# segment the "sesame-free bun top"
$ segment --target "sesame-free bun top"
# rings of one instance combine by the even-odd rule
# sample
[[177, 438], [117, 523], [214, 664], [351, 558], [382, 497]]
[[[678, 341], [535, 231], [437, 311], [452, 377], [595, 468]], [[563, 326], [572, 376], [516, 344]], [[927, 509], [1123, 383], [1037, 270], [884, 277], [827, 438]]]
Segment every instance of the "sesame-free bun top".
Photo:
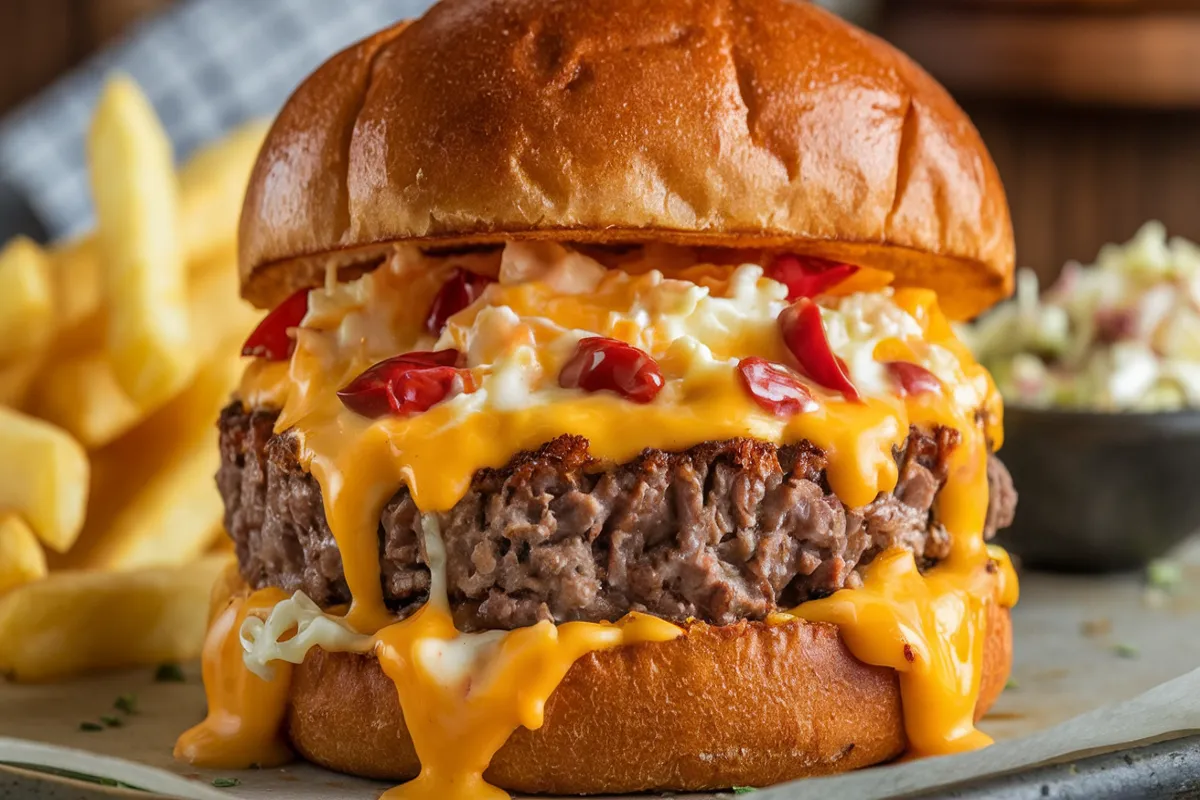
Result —
[[892, 270], [898, 284], [935, 288], [952, 317], [973, 316], [1010, 292], [1013, 272], [1013, 232], [1001, 182], [983, 143], [965, 114], [932, 78], [891, 46], [805, 1], [769, 0], [442, 0], [418, 20], [393, 26], [333, 57], [299, 88], [276, 119], [253, 172], [240, 227], [242, 294], [258, 306], [271, 307], [297, 288], [319, 284], [330, 261], [352, 274], [374, 264], [394, 241], [439, 248], [530, 238], [609, 243], [646, 241], [792, 250]]

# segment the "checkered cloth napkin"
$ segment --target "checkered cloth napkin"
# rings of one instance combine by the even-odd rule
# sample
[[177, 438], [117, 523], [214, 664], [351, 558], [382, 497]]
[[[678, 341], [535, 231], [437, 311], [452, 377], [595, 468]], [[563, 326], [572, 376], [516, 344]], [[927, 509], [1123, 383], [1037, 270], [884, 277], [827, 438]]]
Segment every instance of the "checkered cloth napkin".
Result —
[[181, 159], [200, 144], [250, 118], [272, 116], [297, 84], [330, 55], [393, 21], [420, 15], [433, 0], [186, 0], [133, 32], [123, 43], [100, 54], [0, 123], [0, 194], [3, 198], [0, 226], [12, 228], [17, 218], [26, 220], [22, 227], [41, 227], [51, 239], [74, 234], [89, 228], [92, 216], [83, 139], [105, 75], [116, 69], [129, 74], [143, 87], [166, 126]]

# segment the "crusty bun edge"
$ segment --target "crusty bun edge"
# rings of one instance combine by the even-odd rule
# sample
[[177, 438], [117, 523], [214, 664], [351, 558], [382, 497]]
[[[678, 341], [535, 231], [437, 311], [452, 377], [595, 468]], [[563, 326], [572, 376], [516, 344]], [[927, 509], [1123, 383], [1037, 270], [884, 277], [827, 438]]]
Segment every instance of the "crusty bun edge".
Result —
[[[894, 670], [866, 665], [851, 656], [833, 625], [795, 621], [779, 625], [748, 621], [728, 626], [690, 625], [685, 636], [663, 644], [640, 644], [589, 654], [575, 663], [546, 705], [544, 726], [536, 730], [518, 729], [493, 759], [486, 779], [510, 791], [564, 795], [648, 791], [697, 791], [745, 785], [762, 786], [800, 778], [841, 772], [886, 761], [900, 755], [906, 747], [898, 679]], [[372, 656], [313, 651], [294, 672], [288, 721], [289, 737], [296, 750], [309, 760], [340, 772], [398, 781], [414, 777], [420, 767], [398, 705], [395, 688]], [[982, 683], [976, 716], [981, 718], [1002, 691], [1012, 664], [1011, 622], [1008, 610], [993, 606], [989, 613]]]
[[249, 184], [239, 236], [243, 296], [262, 307], [273, 307], [293, 289], [318, 282], [328, 258], [360, 269], [390, 243], [436, 246], [535, 237], [571, 241], [689, 241], [814, 252], [896, 272], [898, 284], [933, 288], [955, 318], [976, 314], [1012, 290], [1013, 231], [999, 175], [976, 129], [940, 85], [896, 49], [809, 3], [760, 0], [633, 0], [598, 5], [585, 0], [531, 0], [518, 4], [473, 0], [443, 0], [417, 21], [392, 26], [336, 55], [313, 74], [284, 106], [265, 143]]
[[436, 237], [371, 244], [306, 255], [260, 265], [242, 286], [248, 300], [267, 308], [298, 290], [323, 285], [329, 268], [337, 269], [339, 281], [353, 280], [384, 262], [396, 246], [411, 245], [429, 252], [502, 244], [507, 241], [551, 240], [565, 243], [610, 245], [656, 243], [685, 246], [777, 251], [808, 255], [889, 271], [896, 276], [897, 285], [936, 288], [942, 310], [952, 319], [971, 318], [1011, 292], [1011, 275], [999, 274], [984, 263], [875, 242], [797, 240], [784, 234], [767, 232], [720, 233], [643, 229], [547, 229]]

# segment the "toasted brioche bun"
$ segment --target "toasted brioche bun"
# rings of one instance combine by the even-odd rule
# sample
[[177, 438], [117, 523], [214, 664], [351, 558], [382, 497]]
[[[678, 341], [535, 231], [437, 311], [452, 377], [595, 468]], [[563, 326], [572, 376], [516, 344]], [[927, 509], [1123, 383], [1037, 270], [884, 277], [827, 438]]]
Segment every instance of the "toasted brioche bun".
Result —
[[900, 284], [934, 288], [951, 317], [973, 316], [1011, 291], [1014, 262], [1012, 228], [1001, 182], [975, 127], [941, 87], [899, 51], [811, 4], [792, 0], [444, 0], [415, 22], [389, 28], [333, 57], [299, 88], [281, 112], [261, 152], [249, 186], [240, 231], [242, 295], [259, 306], [272, 307], [297, 288], [320, 284], [330, 263], [352, 276], [377, 264], [392, 242], [406, 242], [427, 248], [454, 247], [528, 238], [607, 243], [644, 241], [790, 250], [891, 270]]
[[[558, 795], [719, 789], [743, 785], [761, 786], [804, 777], [842, 772], [893, 759], [906, 749], [897, 675], [890, 669], [864, 665], [850, 654], [833, 625], [798, 621], [775, 626], [751, 621], [723, 627], [692, 624], [684, 637], [667, 643], [634, 645], [587, 655], [575, 663], [546, 705], [544, 726], [536, 730], [518, 729], [493, 759], [484, 777], [509, 791]], [[290, 742], [306, 759], [338, 771], [391, 780], [411, 779], [420, 767], [396, 699], [396, 690], [373, 656], [313, 651], [294, 672], [288, 722]], [[1011, 628], [1008, 610], [996, 608], [990, 614], [977, 718], [983, 715], [1002, 691], [1011, 667]]]

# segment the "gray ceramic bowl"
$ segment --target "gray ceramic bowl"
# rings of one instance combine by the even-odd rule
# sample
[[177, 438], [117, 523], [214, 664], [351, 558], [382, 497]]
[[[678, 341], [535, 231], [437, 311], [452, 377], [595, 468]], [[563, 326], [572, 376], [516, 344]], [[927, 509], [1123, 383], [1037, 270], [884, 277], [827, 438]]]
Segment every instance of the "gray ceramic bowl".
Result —
[[1104, 572], [1140, 568], [1200, 529], [1200, 411], [1154, 414], [1132, 413], [1126, 414], [1027, 409], [1011, 407], [1005, 409], [1005, 443], [999, 455], [1012, 474], [1019, 498], [1014, 525], [997, 540], [1021, 557], [1023, 565], [1074, 572]]

